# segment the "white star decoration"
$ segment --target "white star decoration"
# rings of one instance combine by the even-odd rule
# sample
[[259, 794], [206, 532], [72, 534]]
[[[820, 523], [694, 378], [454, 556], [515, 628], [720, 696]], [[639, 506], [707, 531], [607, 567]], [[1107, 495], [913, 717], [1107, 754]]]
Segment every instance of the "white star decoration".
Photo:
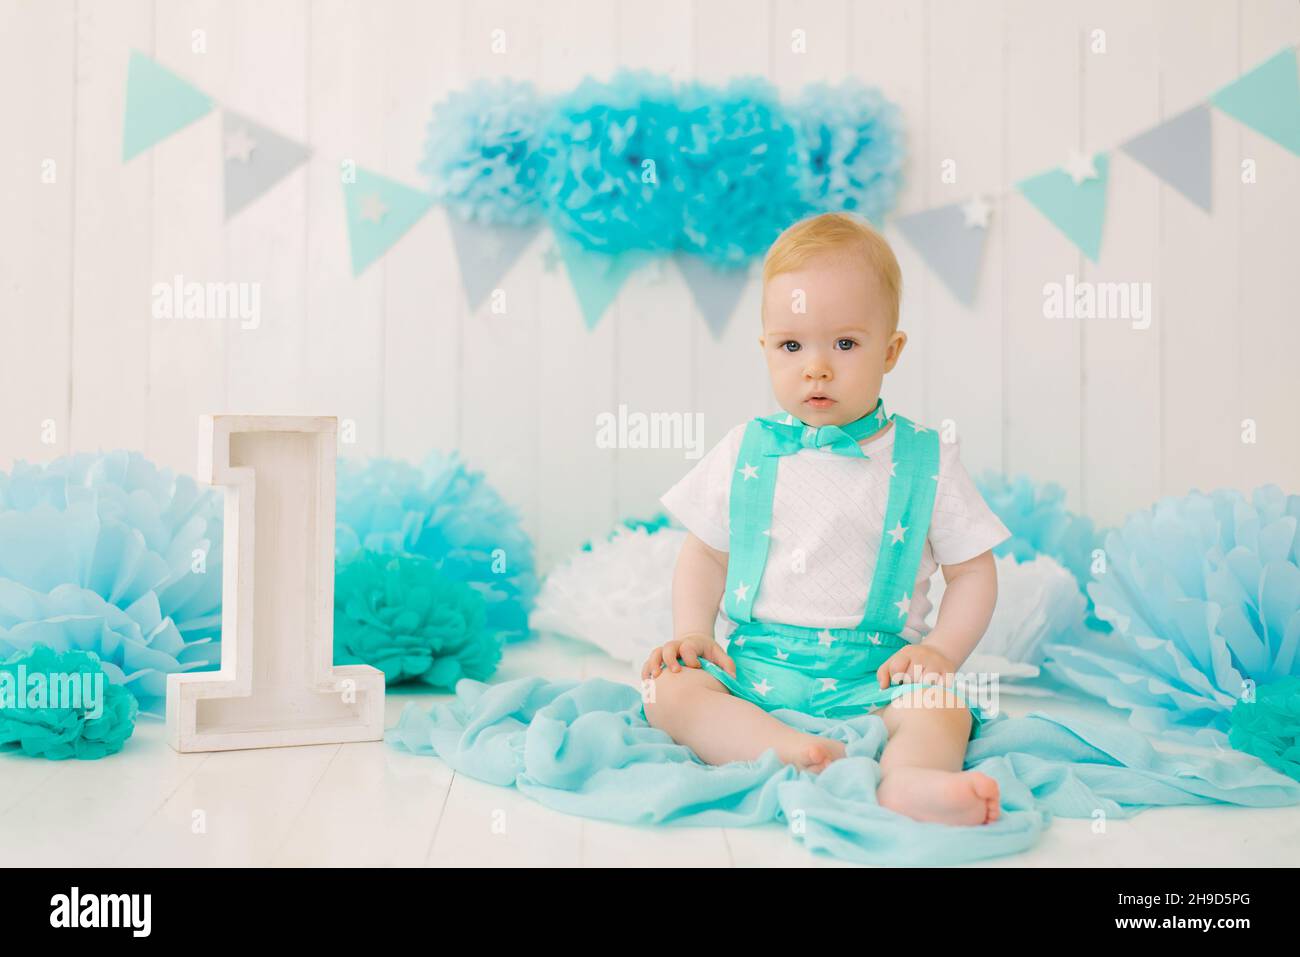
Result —
[[753, 683], [753, 688], [759, 695], [764, 696], [770, 691], [772, 686], [767, 681], [764, 677], [761, 682]]
[[1085, 180], [1099, 178], [1091, 155], [1081, 154], [1072, 150], [1070, 154], [1070, 158], [1063, 168], [1071, 177], [1074, 184], [1079, 185]]
[[734, 593], [738, 602], [744, 602], [746, 599], [747, 593], [749, 586], [743, 583], [741, 583], [734, 591]]
[[976, 194], [961, 208], [965, 218], [964, 226], [969, 227], [987, 228], [989, 218], [992, 208], [981, 194]]
[[898, 606], [900, 616], [904, 616], [907, 614], [910, 604], [910, 595], [905, 593], [900, 601], [894, 603], [897, 608]]
[[833, 678], [824, 677], [817, 679], [823, 683], [822, 685], [821, 691], [833, 691], [838, 690], [837, 685], [837, 679]]
[[876, 645], [881, 645], [881, 639], [879, 633], [869, 633], [868, 638], [871, 644]]
[[225, 152], [225, 159], [236, 159], [244, 163], [248, 162], [256, 144], [245, 127], [240, 127], [235, 130], [226, 141]]
[[373, 222], [379, 224], [389, 210], [377, 194], [370, 194], [362, 198], [361, 204], [360, 219]]
[[744, 480], [748, 481], [749, 479], [757, 477], [757, 468], [750, 463], [746, 463], [746, 465], [739, 470], [744, 477]]
[[790, 657], [788, 652], [783, 652], [776, 648], [775, 653], [778, 660], [786, 660]]
[[828, 629], [824, 629], [819, 633], [819, 643], [829, 647], [835, 639]]
[[738, 646], [743, 646], [747, 640], [743, 637], [732, 639], [732, 643]]
[[895, 478], [896, 474], [895, 470], [896, 464], [891, 458], [890, 467], [890, 476]]
[[914, 433], [917, 434], [928, 431], [927, 427], [922, 426], [919, 423], [913, 422], [912, 425], [914, 429]]
[[901, 521], [896, 524], [894, 529], [888, 530], [888, 534], [894, 537], [892, 543], [896, 544], [902, 542], [906, 531], [908, 527], [901, 526]]

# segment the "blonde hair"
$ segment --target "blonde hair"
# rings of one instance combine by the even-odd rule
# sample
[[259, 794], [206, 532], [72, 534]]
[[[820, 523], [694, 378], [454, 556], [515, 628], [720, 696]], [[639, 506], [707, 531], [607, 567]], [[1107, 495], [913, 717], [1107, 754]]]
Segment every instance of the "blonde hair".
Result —
[[859, 257], [879, 278], [886, 297], [891, 334], [897, 330], [902, 290], [901, 271], [894, 253], [887, 241], [861, 216], [843, 212], [828, 212], [803, 219], [790, 226], [779, 235], [766, 254], [763, 270], [763, 286], [774, 276], [799, 269], [816, 256], [839, 250], [845, 250]]

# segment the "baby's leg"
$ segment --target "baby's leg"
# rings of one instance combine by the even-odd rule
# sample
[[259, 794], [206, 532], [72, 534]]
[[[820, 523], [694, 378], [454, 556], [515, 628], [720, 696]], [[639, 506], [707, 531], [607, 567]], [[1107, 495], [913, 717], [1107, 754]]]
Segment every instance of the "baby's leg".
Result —
[[931, 685], [915, 695], [904, 694], [879, 711], [890, 737], [880, 761], [882, 776], [876, 796], [880, 804], [919, 820], [953, 824], [988, 824], [999, 817], [999, 789], [996, 780], [978, 771], [962, 771], [973, 717], [951, 690]]
[[676, 742], [688, 746], [705, 762], [716, 765], [730, 762], [755, 760], [766, 750], [773, 747], [782, 761], [810, 771], [820, 771], [831, 761], [844, 755], [844, 743], [801, 732], [784, 723], [753, 703], [732, 695], [723, 684], [702, 669], [684, 667], [679, 671], [663, 670], [647, 687], [645, 710], [647, 721], [653, 726], [668, 733]]

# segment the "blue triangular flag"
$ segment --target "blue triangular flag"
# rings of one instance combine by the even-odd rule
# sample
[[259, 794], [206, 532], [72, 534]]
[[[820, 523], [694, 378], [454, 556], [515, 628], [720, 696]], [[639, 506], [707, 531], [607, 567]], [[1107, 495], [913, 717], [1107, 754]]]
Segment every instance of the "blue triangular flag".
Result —
[[1294, 48], [1286, 48], [1269, 60], [1213, 94], [1211, 101], [1215, 106], [1300, 156], [1300, 80], [1297, 76], [1297, 61]]
[[227, 219], [251, 202], [306, 160], [311, 151], [308, 146], [291, 140], [232, 111], [224, 110], [223, 115], [223, 158], [225, 213]]
[[651, 258], [648, 251], [632, 250], [612, 255], [587, 249], [561, 231], [555, 231], [554, 236], [584, 317], [584, 322], [589, 330], [595, 327], [629, 276]]
[[1098, 176], [1094, 179], [1085, 179], [1076, 185], [1070, 174], [1059, 168], [1022, 180], [1016, 184], [1017, 189], [1078, 247], [1092, 261], [1096, 263], [1099, 255], [1105, 210], [1108, 175], [1108, 155], [1099, 152], [1092, 157]]
[[720, 338], [744, 291], [750, 277], [748, 268], [719, 269], [696, 256], [679, 252], [673, 258], [697, 306], [701, 312], [715, 340]]
[[1211, 210], [1211, 124], [1209, 108], [1204, 105], [1198, 105], [1133, 138], [1122, 145], [1122, 149], [1207, 212]]
[[449, 219], [453, 242], [470, 311], [476, 311], [506, 273], [512, 267], [540, 229], [540, 223], [523, 226], [491, 226], [472, 221], [466, 221], [451, 212]]
[[357, 167], [354, 183], [344, 183], [344, 188], [353, 272], [356, 276], [387, 251], [433, 204], [433, 196]]
[[128, 160], [176, 131], [210, 112], [213, 105], [211, 98], [183, 79], [142, 54], [133, 50], [129, 59], [123, 141], [123, 161]]
[[895, 222], [899, 229], [930, 267], [959, 301], [968, 306], [974, 303], [983, 250], [988, 230], [981, 227], [967, 227], [962, 204], [952, 204], [901, 217]]

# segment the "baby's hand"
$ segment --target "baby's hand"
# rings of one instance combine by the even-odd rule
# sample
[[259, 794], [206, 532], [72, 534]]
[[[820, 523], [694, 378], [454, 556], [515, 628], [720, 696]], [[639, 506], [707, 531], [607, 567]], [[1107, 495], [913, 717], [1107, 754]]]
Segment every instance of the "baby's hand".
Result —
[[641, 674], [642, 680], [647, 680], [658, 675], [662, 665], [666, 665], [670, 671], [680, 671], [682, 665], [678, 661], [679, 656], [688, 667], [701, 668], [699, 658], [703, 657], [735, 678], [735, 666], [732, 660], [712, 637], [700, 634], [690, 634], [679, 640], [674, 639], [653, 650], [644, 665]]
[[919, 683], [927, 676], [934, 675], [940, 678], [956, 671], [956, 665], [943, 654], [933, 648], [921, 643], [910, 645], [897, 651], [878, 669], [877, 676], [882, 689], [889, 687], [894, 681], [894, 676], [901, 676], [904, 680], [897, 683]]

